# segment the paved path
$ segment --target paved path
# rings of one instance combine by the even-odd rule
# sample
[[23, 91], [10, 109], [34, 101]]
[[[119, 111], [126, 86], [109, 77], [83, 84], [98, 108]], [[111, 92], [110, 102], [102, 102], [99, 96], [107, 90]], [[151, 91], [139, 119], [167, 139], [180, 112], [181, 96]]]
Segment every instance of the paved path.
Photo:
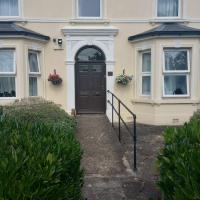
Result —
[[[146, 200], [150, 197], [157, 198], [158, 194], [157, 190], [155, 189], [155, 185], [149, 177], [145, 175], [144, 170], [139, 170], [137, 174], [134, 173], [132, 169], [132, 144], [130, 136], [124, 135], [124, 139], [122, 143], [127, 144], [125, 145], [120, 144], [117, 138], [116, 133], [111, 126], [107, 118], [103, 115], [82, 115], [77, 117], [78, 122], [77, 135], [76, 135], [81, 144], [84, 154], [82, 162], [82, 165], [85, 171], [85, 182], [83, 190], [85, 198], [89, 200]], [[143, 175], [147, 177], [148, 181], [143, 179]], [[138, 166], [143, 167], [141, 162], [140, 162]]]

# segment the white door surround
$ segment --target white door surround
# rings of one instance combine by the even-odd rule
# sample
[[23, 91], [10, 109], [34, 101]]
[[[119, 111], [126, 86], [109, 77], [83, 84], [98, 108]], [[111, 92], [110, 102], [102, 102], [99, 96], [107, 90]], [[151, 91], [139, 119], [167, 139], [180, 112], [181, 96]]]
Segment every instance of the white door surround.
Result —
[[[115, 64], [114, 55], [114, 37], [118, 34], [118, 29], [111, 27], [80, 27], [70, 26], [62, 28], [62, 31], [66, 38], [66, 53], [67, 81], [67, 112], [70, 113], [75, 107], [75, 57], [80, 48], [90, 45], [89, 46], [93, 45], [99, 48], [104, 52], [106, 59], [106, 90], [114, 91], [114, 85], [115, 81], [114, 76], [108, 76], [108, 72], [113, 72]], [[111, 119], [111, 106], [107, 104], [107, 108], [106, 113], [109, 119]], [[107, 95], [107, 100], [109, 98]]]

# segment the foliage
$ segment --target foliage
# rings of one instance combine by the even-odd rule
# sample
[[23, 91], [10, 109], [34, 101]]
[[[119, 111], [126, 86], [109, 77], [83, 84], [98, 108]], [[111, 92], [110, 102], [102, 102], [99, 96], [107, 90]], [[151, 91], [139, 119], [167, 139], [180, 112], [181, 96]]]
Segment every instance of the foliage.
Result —
[[195, 112], [191, 118], [191, 121], [198, 120], [196, 121], [200, 121], [200, 110], [199, 110]]
[[116, 81], [117, 83], [125, 86], [129, 84], [128, 83], [132, 80], [132, 76], [129, 76], [121, 74], [122, 75], [120, 75], [116, 77]]
[[122, 71], [124, 72], [120, 75], [116, 77], [116, 81], [117, 83], [125, 86], [129, 84], [128, 83], [132, 81], [133, 77], [134, 76], [129, 76], [125, 74], [125, 70]]
[[165, 131], [164, 135], [165, 141], [165, 146], [160, 153], [158, 157], [158, 164], [160, 172], [160, 177], [159, 186], [163, 192], [165, 200], [200, 200], [200, 138], [200, 122], [194, 118], [189, 122], [182, 127], [176, 128], [169, 128]]
[[73, 132], [75, 128], [76, 124], [75, 120], [71, 117], [63, 110], [57, 105], [51, 102], [38, 98], [34, 98], [30, 99], [23, 99], [22, 101], [16, 102], [13, 104], [6, 106], [3, 107], [3, 114], [6, 118], [13, 119], [19, 121], [26, 121], [32, 123], [42, 122], [48, 124], [52, 125], [55, 127], [61, 127], [65, 129], [65, 131], [69, 132]]
[[21, 102], [4, 108], [3, 117], [0, 121], [0, 174], [0, 200], [82, 200], [81, 189], [83, 182], [83, 173], [80, 167], [80, 162], [82, 154], [79, 144], [74, 137], [75, 123], [74, 119], [70, 117], [62, 110], [57, 106], [52, 103], [37, 100], [36, 102]]

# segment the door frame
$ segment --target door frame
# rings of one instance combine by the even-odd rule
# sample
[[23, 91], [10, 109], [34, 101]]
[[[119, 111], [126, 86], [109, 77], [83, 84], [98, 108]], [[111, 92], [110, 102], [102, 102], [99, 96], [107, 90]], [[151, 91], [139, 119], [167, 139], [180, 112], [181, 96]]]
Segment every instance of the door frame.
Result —
[[[94, 45], [86, 45], [82, 47], [77, 51], [75, 58], [75, 91], [75, 110], [77, 114], [98, 114], [102, 113], [100, 114], [106, 113], [107, 107], [107, 95], [106, 97], [107, 86], [106, 71], [107, 73], [106, 64], [106, 60], [104, 52], [98, 47]], [[78, 108], [79, 107], [78, 103], [78, 90], [79, 90], [77, 81], [78, 79], [78, 73], [79, 66], [82, 64], [86, 64], [90, 65], [97, 64], [102, 64], [100, 65], [104, 66], [104, 82], [105, 86], [104, 95], [104, 111], [102, 112], [89, 111], [84, 113], [81, 112], [79, 113]], [[89, 48], [93, 48], [99, 51], [103, 55], [103, 59], [100, 61], [78, 61], [78, 59], [79, 52], [80, 54], [82, 50]]]
[[[93, 28], [91, 27], [87, 28], [78, 26], [77, 27], [67, 26], [62, 28], [62, 31], [65, 37], [66, 45], [66, 58], [65, 62], [66, 68], [66, 94], [67, 98], [65, 110], [70, 114], [74, 114], [75, 104], [75, 57], [80, 48], [87, 45], [94, 45], [98, 47], [103, 51], [106, 58], [106, 83], [107, 81], [106, 90], [114, 91], [115, 79], [114, 75], [108, 75], [112, 73], [114, 74], [115, 64], [115, 56], [114, 50], [115, 42], [115, 38], [117, 35], [119, 30], [115, 27], [106, 27], [102, 26], [98, 28], [97, 27]], [[109, 120], [113, 119], [112, 118], [112, 110], [110, 105], [109, 107], [107, 102], [107, 107], [106, 114]], [[106, 101], [111, 100], [111, 96], [107, 95]]]

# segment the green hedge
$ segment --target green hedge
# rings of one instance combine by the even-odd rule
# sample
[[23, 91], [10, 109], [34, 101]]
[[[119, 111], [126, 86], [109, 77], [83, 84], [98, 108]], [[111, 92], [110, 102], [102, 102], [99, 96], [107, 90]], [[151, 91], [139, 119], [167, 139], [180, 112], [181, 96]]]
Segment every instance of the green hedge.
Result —
[[0, 121], [0, 200], [82, 200], [81, 189], [83, 182], [83, 173], [80, 167], [80, 162], [82, 154], [79, 143], [76, 140], [74, 136], [75, 126], [75, 120], [67, 115], [66, 113], [53, 103], [38, 101], [30, 103], [22, 103], [3, 108], [3, 116]]
[[164, 195], [164, 200], [200, 200], [200, 122], [197, 116], [200, 116], [197, 112], [190, 122], [186, 124], [182, 127], [176, 128], [169, 128], [165, 131], [164, 136], [165, 142], [165, 146], [158, 157], [158, 162], [160, 173], [160, 178], [159, 185]]

